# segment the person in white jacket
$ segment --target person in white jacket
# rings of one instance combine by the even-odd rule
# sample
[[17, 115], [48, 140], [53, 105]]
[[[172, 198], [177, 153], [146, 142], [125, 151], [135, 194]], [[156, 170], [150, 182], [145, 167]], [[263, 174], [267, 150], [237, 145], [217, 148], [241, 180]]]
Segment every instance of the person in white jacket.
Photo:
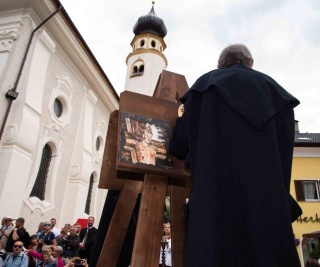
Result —
[[[162, 259], [163, 261], [162, 257], [165, 256], [165, 267], [170, 267], [172, 266], [172, 260], [171, 241], [171, 227], [170, 223], [164, 223], [163, 226], [163, 236], [161, 241], [163, 242], [167, 242], [163, 250], [162, 245], [160, 251], [160, 256], [159, 265], [160, 267], [164, 267], [162, 264], [163, 264]], [[164, 256], [163, 254], [164, 252]]]

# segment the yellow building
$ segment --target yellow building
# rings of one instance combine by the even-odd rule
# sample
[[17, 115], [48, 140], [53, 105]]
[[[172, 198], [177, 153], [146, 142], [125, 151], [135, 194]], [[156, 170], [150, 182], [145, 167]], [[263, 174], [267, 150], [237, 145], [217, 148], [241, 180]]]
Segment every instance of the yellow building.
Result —
[[302, 267], [309, 258], [314, 257], [318, 258], [318, 252], [320, 257], [320, 248], [318, 248], [320, 239], [320, 133], [300, 133], [296, 130], [295, 139], [295, 143], [293, 159], [291, 183], [291, 195], [297, 200], [303, 211], [303, 213], [293, 224], [293, 228], [295, 236], [300, 242], [297, 248], [301, 261]]

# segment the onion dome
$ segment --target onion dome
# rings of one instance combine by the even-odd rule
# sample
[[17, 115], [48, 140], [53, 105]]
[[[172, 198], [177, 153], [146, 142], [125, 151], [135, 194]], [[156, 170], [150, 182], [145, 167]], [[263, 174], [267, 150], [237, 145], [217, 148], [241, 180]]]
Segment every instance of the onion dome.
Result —
[[159, 36], [162, 38], [166, 37], [167, 31], [166, 27], [162, 19], [155, 14], [154, 10], [154, 6], [152, 5], [150, 12], [146, 15], [140, 17], [134, 26], [133, 29], [134, 34], [137, 35], [145, 33], [150, 33]]

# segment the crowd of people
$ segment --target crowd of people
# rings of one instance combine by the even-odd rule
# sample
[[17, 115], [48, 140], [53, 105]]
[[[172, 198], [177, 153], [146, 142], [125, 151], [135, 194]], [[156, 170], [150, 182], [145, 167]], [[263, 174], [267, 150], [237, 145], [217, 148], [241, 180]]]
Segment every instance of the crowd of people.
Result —
[[71, 267], [82, 266], [87, 267], [90, 261], [93, 247], [96, 240], [98, 230], [94, 226], [95, 217], [89, 216], [87, 222], [87, 226], [83, 228], [77, 223], [73, 225], [66, 223], [60, 231], [56, 226], [56, 220], [54, 217], [49, 221], [39, 222], [38, 229], [34, 234], [30, 235], [24, 227], [25, 219], [21, 217], [15, 220], [11, 216], [7, 216], [2, 219], [1, 225], [0, 242], [0, 267], [12, 267], [16, 266], [27, 267]]

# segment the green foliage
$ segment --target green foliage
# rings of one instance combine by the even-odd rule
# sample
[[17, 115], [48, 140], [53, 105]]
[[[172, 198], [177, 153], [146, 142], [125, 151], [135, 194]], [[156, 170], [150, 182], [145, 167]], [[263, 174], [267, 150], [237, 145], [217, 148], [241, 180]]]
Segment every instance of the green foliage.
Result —
[[316, 244], [316, 245], [315, 249], [314, 249], [309, 252], [309, 256], [313, 259], [314, 259], [318, 260], [320, 257], [320, 248], [319, 244]]

